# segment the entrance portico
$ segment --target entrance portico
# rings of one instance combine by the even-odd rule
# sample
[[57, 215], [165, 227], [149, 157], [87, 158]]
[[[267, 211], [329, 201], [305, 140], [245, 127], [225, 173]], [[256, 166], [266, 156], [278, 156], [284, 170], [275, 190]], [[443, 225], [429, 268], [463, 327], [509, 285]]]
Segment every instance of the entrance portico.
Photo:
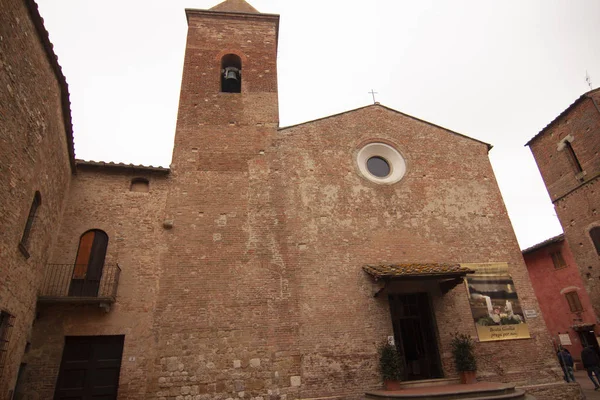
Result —
[[383, 281], [384, 285], [374, 296], [378, 297], [385, 290], [388, 301], [396, 347], [404, 363], [404, 375], [401, 380], [405, 381], [442, 378], [444, 374], [440, 357], [439, 344], [439, 338], [434, 309], [435, 301], [450, 291], [454, 287], [463, 282], [463, 278], [474, 271], [456, 264], [438, 264], [428, 263], [420, 264], [369, 265], [362, 268], [377, 281]]

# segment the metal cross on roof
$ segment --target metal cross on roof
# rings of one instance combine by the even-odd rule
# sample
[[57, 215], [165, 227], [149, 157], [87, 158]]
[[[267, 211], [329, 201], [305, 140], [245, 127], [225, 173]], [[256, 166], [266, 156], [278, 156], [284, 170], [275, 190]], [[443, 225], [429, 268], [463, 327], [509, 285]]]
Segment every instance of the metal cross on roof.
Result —
[[375, 98], [375, 94], [378, 94], [378, 92], [374, 92], [374, 91], [372, 88], [370, 92], [367, 93], [373, 94], [372, 95], [374, 104], [376, 104], [377, 103]]

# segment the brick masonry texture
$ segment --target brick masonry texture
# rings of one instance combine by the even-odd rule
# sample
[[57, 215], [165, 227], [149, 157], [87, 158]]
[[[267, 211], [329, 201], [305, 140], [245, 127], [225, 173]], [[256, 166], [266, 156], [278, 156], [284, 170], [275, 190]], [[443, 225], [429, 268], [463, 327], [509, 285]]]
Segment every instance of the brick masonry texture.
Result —
[[[2, 227], [0, 238], [0, 309], [15, 316], [15, 325], [12, 329], [5, 364], [0, 381], [0, 398], [4, 399], [8, 392], [15, 384], [19, 364], [29, 340], [36, 307], [36, 290], [42, 276], [59, 223], [70, 180], [69, 158], [61, 105], [60, 88], [24, 2], [19, 0], [0, 0], [0, 223]], [[37, 211], [27, 246], [30, 257], [26, 258], [18, 248], [36, 190], [41, 193], [41, 204]]]
[[[289, 400], [319, 398], [361, 399], [364, 391], [382, 386], [377, 367], [377, 344], [393, 333], [387, 293], [429, 292], [433, 307], [443, 375], [455, 377], [449, 345], [453, 331], [476, 335], [465, 286], [460, 285], [444, 295], [436, 282], [394, 282], [375, 298], [376, 285], [362, 267], [367, 264], [507, 262], [523, 308], [540, 311], [488, 158], [487, 145], [378, 105], [283, 129], [278, 129], [276, 57], [278, 16], [188, 10], [188, 35], [173, 158], [170, 171], [80, 163], [70, 177], [64, 130], [54, 128], [40, 158], [40, 183], [7, 198], [8, 211], [20, 210], [11, 222], [16, 228], [3, 251], [11, 271], [25, 270], [25, 262], [16, 248], [35, 188], [39, 186], [55, 205], [38, 240], [40, 274], [45, 263], [74, 263], [81, 235], [91, 229], [102, 229], [109, 237], [106, 264], [119, 264], [122, 270], [116, 302], [108, 312], [96, 305], [68, 304], [38, 304], [30, 351], [21, 358], [35, 309], [35, 291], [41, 276], [10, 275], [27, 315], [9, 368], [13, 377], [21, 360], [27, 363], [22, 394], [28, 398], [47, 399], [53, 396], [66, 336], [125, 335], [118, 399], [192, 400], [217, 399]], [[543, 318], [527, 320], [532, 338], [476, 344], [480, 379], [517, 383], [540, 393], [540, 399], [578, 399], [577, 390], [562, 381]], [[362, 177], [355, 162], [358, 150], [365, 144], [375, 141], [392, 145], [406, 158], [407, 174], [394, 185], [378, 185]], [[242, 58], [242, 93], [219, 93], [220, 59], [231, 52]], [[26, 137], [22, 132], [11, 140], [17, 171], [30, 171], [32, 163], [19, 141]], [[130, 191], [131, 182], [138, 177], [149, 180], [149, 192]], [[9, 3], [14, 14], [9, 21], [25, 17], [15, 0]], [[27, 117], [16, 112], [14, 130]], [[3, 394], [14, 385], [14, 380], [5, 384]]]
[[[554, 205], [568, 242], [593, 305], [596, 315], [600, 315], [600, 260], [589, 234], [591, 229], [600, 225], [600, 192], [597, 181], [600, 177], [600, 158], [598, 154], [600, 150], [600, 91], [596, 89], [580, 99], [532, 141], [529, 145]], [[571, 145], [584, 173], [579, 174], [565, 150], [558, 151], [559, 142], [567, 137], [571, 137]]]

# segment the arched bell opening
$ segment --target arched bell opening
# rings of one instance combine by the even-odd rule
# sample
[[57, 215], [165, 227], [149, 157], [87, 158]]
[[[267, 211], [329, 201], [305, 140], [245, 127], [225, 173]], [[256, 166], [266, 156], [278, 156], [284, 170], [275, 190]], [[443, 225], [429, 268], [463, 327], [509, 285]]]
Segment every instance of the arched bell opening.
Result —
[[227, 54], [221, 58], [221, 92], [230, 93], [241, 93], [241, 86], [242, 78], [241, 74], [242, 68], [242, 62], [240, 57], [234, 54]]

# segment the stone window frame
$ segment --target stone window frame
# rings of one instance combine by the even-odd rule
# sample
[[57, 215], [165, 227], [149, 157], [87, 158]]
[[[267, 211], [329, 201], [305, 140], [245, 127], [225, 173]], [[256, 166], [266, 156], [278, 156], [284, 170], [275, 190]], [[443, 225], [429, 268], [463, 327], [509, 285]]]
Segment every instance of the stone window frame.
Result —
[[33, 200], [31, 204], [30, 209], [25, 227], [20, 241], [18, 246], [20, 250], [27, 260], [30, 256], [29, 249], [31, 231], [33, 227], [33, 224], [36, 218], [37, 212], [42, 203], [41, 194], [39, 191], [36, 191]]
[[[358, 172], [366, 179], [377, 184], [384, 185], [388, 185], [395, 184], [403, 180], [407, 172], [407, 162], [405, 157], [395, 144], [393, 144], [386, 140], [378, 138], [362, 142], [357, 148], [355, 155], [355, 161], [358, 168]], [[367, 167], [367, 161], [372, 157], [377, 157], [381, 158], [387, 162], [390, 168], [390, 174], [385, 177], [378, 177], [372, 174]]]

